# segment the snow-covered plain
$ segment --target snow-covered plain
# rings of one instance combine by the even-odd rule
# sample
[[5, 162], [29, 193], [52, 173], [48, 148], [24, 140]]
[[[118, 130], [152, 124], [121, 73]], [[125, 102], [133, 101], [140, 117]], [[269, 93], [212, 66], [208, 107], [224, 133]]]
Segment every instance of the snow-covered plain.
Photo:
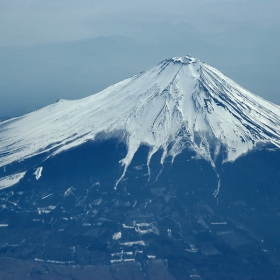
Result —
[[[153, 154], [161, 148], [163, 152], [161, 162], [168, 156], [174, 157], [183, 151], [187, 146], [215, 166], [215, 160], [223, 147], [223, 162], [232, 161], [253, 148], [259, 143], [270, 143], [280, 146], [280, 107], [257, 96], [243, 88], [214, 68], [190, 56], [179, 58], [174, 58], [163, 61], [153, 68], [113, 85], [98, 93], [82, 99], [73, 101], [62, 100], [34, 112], [12, 119], [0, 122], [0, 166], [4, 166], [10, 163], [34, 156], [47, 151], [55, 154], [88, 141], [96, 139], [101, 133], [103, 138], [117, 137], [127, 144], [128, 151], [126, 157], [120, 161], [124, 168], [124, 174], [139, 146], [145, 144], [149, 146], [150, 150], [147, 160], [148, 165]], [[38, 180], [42, 170], [37, 170], [36, 176]]]

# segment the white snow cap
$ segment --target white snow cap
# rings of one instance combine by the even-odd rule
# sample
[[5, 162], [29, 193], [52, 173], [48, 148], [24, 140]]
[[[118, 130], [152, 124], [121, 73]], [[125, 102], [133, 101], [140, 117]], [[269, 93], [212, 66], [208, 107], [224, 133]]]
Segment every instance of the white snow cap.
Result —
[[192, 63], [199, 62], [199, 60], [190, 56], [186, 56], [182, 57], [175, 57], [170, 60], [174, 62], [176, 63], [176, 62], [184, 64], [188, 64]]
[[0, 123], [0, 166], [4, 166], [12, 162], [21, 160], [50, 150], [54, 154], [94, 139], [102, 132], [109, 137], [113, 136], [122, 137], [128, 148], [127, 156], [120, 162], [124, 165], [124, 174], [134, 155], [140, 145], [145, 144], [151, 148], [147, 161], [148, 165], [153, 154], [160, 149], [163, 150], [161, 162], [168, 156], [174, 157], [188, 147], [207, 160], [214, 166], [216, 158], [223, 146], [224, 161], [233, 161], [242, 154], [253, 148], [259, 143], [270, 143], [280, 146], [280, 107], [261, 98], [246, 90], [214, 68], [190, 56], [185, 56], [164, 60], [156, 66], [146, 71], [113, 85], [98, 93], [82, 99], [71, 101], [63, 100], [26, 115], [8, 120]]

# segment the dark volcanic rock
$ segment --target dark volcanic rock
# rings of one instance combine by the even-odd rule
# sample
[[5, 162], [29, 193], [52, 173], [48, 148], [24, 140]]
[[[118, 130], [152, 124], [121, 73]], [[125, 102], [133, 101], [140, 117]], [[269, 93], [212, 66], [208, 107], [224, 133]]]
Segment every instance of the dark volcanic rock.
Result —
[[[4, 279], [17, 279], [18, 275], [26, 275], [20, 279], [93, 279], [89, 277], [100, 279], [279, 279], [280, 267], [279, 239], [280, 229], [280, 210], [278, 206], [280, 195], [280, 171], [279, 150], [274, 149], [258, 150], [252, 152], [234, 162], [221, 165], [215, 170], [205, 160], [196, 158], [193, 152], [186, 150], [174, 159], [173, 163], [167, 159], [162, 167], [160, 163], [161, 151], [156, 152], [150, 163], [150, 177], [146, 165], [148, 148], [142, 145], [135, 155], [123, 179], [115, 190], [115, 183], [120, 177], [123, 171], [119, 163], [126, 153], [126, 147], [115, 139], [102, 142], [90, 142], [62, 153], [43, 161], [40, 157], [32, 160], [32, 167], [17, 185], [0, 191], [0, 254], [3, 261], [0, 275]], [[43, 167], [42, 175], [37, 181], [33, 173], [39, 166]], [[221, 180], [221, 186], [217, 198], [213, 194], [218, 185], [217, 172]], [[31, 159], [21, 163], [21, 168], [31, 167]], [[10, 165], [13, 170], [19, 167]]]

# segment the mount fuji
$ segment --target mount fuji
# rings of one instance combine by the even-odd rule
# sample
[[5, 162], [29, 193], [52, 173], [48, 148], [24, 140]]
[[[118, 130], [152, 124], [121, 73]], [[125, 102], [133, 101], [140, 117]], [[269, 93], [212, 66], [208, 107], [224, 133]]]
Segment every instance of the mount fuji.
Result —
[[56, 266], [76, 272], [75, 267], [80, 264], [85, 267], [84, 273], [92, 273], [93, 269], [97, 278], [104, 274], [109, 279], [135, 278], [144, 279], [245, 279], [278, 279], [280, 271], [280, 243], [278, 239], [280, 232], [280, 211], [278, 207], [280, 196], [280, 107], [246, 90], [216, 69], [193, 57], [185, 56], [164, 60], [153, 68], [113, 85], [98, 93], [79, 100], [59, 100], [53, 104], [25, 115], [0, 122], [0, 255], [4, 263], [26, 261], [25, 269], [39, 275], [48, 273], [49, 277], [56, 278]]

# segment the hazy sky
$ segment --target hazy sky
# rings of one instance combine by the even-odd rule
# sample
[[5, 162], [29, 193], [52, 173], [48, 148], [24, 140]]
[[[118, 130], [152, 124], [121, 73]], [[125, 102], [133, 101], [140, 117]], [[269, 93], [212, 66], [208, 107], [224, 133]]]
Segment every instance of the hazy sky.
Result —
[[[132, 21], [145, 22], [154, 22], [187, 23], [199, 29], [204, 29], [205, 31], [218, 32], [233, 26], [236, 24], [247, 23], [261, 25], [267, 28], [279, 25], [280, 19], [280, 1], [276, 0], [176, 0], [169, 1], [165, 0], [141, 0], [137, 1], [125, 0], [106, 0], [100, 1], [82, 0], [0, 0], [0, 42], [1, 46], [21, 45], [42, 44], [46, 43], [76, 40], [95, 37], [101, 35], [109, 35], [119, 33], [125, 33], [130, 26], [119, 26], [119, 30], [113, 25], [109, 26], [112, 20]], [[108, 26], [101, 26], [94, 22], [100, 20], [108, 21]]]
[[101, 1], [73, 0], [0, 0], [0, 117], [22, 114], [53, 102], [59, 98], [77, 98], [92, 94], [111, 84], [152, 66], [165, 58], [189, 54], [195, 56], [217, 68], [248, 89], [280, 105], [280, 0], [175, 0], [171, 1], [161, 0], [118, 1], [106, 0]]

